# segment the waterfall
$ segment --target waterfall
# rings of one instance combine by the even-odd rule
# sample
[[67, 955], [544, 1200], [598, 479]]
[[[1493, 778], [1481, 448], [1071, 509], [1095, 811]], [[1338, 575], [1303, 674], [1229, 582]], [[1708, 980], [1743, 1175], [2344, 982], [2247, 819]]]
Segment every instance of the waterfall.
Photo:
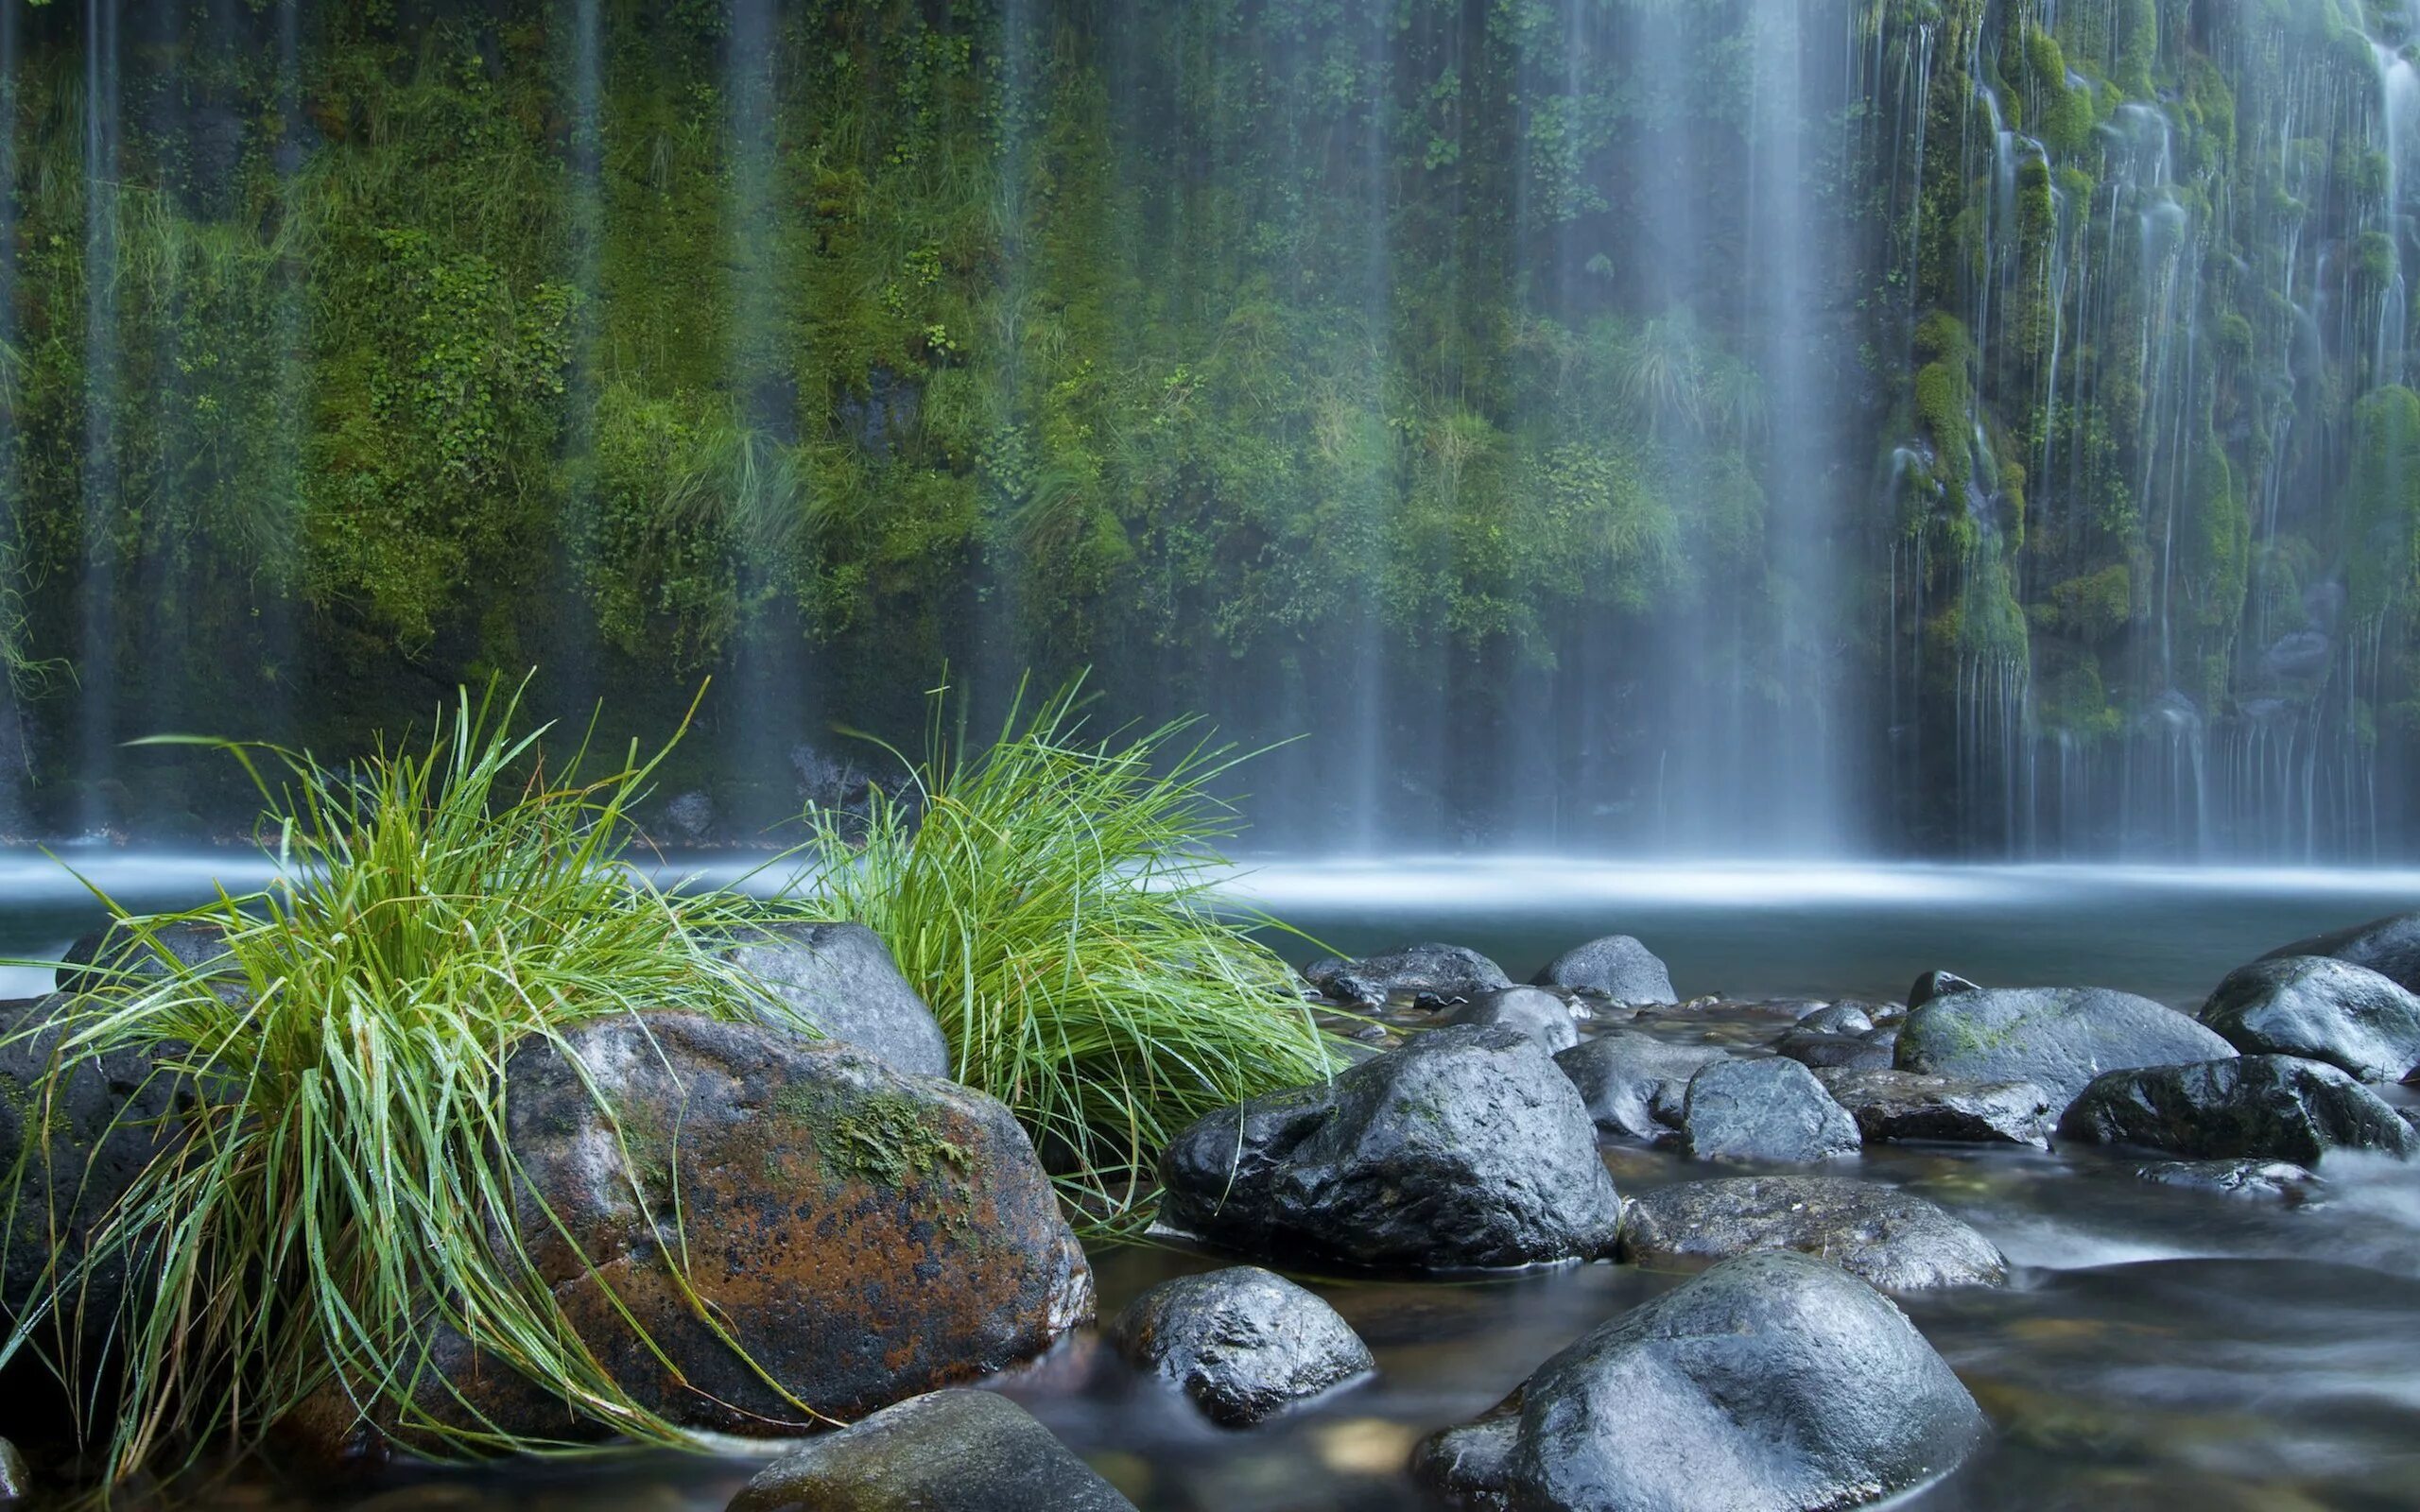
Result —
[[32, 766], [18, 694], [26, 678], [21, 667], [32, 653], [28, 644], [20, 537], [22, 515], [18, 471], [16, 285], [19, 26], [16, 7], [0, 5], [0, 837], [16, 838], [30, 829], [23, 790]]
[[123, 400], [119, 383], [118, 274], [120, 113], [118, 90], [120, 14], [115, 0], [86, 0], [82, 109], [83, 203], [83, 468], [81, 477], [80, 635], [77, 644], [78, 777], [85, 785], [79, 823], [89, 833], [124, 818], [111, 810], [105, 793], [117, 769], [119, 632], [116, 588], [118, 554], [114, 538], [121, 519], [116, 417]]

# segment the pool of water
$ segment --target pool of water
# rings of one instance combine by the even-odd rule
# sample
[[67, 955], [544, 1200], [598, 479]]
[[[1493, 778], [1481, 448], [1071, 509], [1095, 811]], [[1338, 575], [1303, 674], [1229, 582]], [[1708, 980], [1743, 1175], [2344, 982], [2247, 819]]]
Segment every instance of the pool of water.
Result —
[[[1946, 1147], [1879, 1147], [1855, 1172], [1917, 1192], [1973, 1222], [2017, 1264], [2011, 1287], [1910, 1297], [1903, 1305], [1980, 1400], [1997, 1430], [1988, 1452], [1903, 1504], [1931, 1512], [2147, 1509], [2208, 1512], [2420, 1507], [2420, 1167], [2337, 1156], [2315, 1200], [2298, 1208], [2148, 1186], [2121, 1156]], [[1659, 867], [1510, 858], [1253, 865], [1233, 891], [1346, 954], [1430, 938], [1473, 945], [1522, 978], [1564, 946], [1607, 932], [1636, 934], [1667, 958], [1683, 994], [1895, 998], [1921, 970], [1944, 966], [1992, 985], [2100, 983], [2189, 1006], [2233, 966], [2300, 936], [2420, 904], [2420, 873], [1854, 867]], [[1421, 1435], [1485, 1409], [1571, 1338], [1680, 1280], [1629, 1266], [1588, 1265], [1484, 1280], [1406, 1282], [1305, 1276], [1371, 1342], [1378, 1375], [1251, 1434], [1219, 1432], [1115, 1362], [1087, 1330], [1002, 1385], [1150, 1512], [1367, 1512], [1426, 1505], [1401, 1468]], [[715, 1512], [755, 1464], [737, 1456], [405, 1477], [308, 1503], [320, 1507]], [[0, 954], [46, 954], [101, 918], [100, 903], [42, 858], [0, 857]], [[91, 880], [132, 907], [186, 904], [265, 874], [219, 857], [86, 856]], [[1220, 1263], [1177, 1247], [1134, 1246], [1096, 1253], [1104, 1316], [1159, 1278]], [[1706, 1174], [1664, 1153], [1608, 1149], [1616, 1184], [1633, 1191]], [[254, 1486], [227, 1497], [255, 1504], [283, 1498]], [[25, 967], [8, 989], [47, 985]]]

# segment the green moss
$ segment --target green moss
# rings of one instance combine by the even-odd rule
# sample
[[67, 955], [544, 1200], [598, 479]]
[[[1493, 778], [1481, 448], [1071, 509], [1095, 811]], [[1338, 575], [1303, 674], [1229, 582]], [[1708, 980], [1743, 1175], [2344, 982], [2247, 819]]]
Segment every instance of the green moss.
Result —
[[775, 1094], [773, 1108], [810, 1131], [827, 1177], [864, 1182], [894, 1191], [926, 1178], [944, 1166], [964, 1170], [970, 1156], [965, 1148], [936, 1132], [927, 1107], [914, 1099], [895, 1092], [857, 1091], [845, 1094], [814, 1084], [797, 1083]]

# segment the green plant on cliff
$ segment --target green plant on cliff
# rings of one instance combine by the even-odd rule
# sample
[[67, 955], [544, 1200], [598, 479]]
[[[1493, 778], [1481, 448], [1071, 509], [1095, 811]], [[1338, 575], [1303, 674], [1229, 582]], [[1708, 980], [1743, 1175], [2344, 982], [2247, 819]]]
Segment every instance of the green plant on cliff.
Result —
[[1098, 1223], [1131, 1228], [1148, 1213], [1151, 1168], [1167, 1139], [1201, 1114], [1257, 1093], [1317, 1081], [1342, 1064], [1300, 998], [1295, 973], [1209, 896], [1222, 862], [1214, 848], [1236, 831], [1235, 815], [1210, 789], [1241, 757], [1196, 740], [1192, 720], [1097, 737], [1082, 723], [1077, 682], [1051, 697], [1011, 708], [995, 744], [972, 753], [944, 729], [945, 694], [932, 696], [930, 742], [905, 801], [877, 795], [862, 837], [834, 815], [809, 814], [827, 862], [812, 906], [873, 928], [935, 1010], [955, 1050], [957, 1076], [1006, 1102], [1025, 1125], [1068, 1196]]

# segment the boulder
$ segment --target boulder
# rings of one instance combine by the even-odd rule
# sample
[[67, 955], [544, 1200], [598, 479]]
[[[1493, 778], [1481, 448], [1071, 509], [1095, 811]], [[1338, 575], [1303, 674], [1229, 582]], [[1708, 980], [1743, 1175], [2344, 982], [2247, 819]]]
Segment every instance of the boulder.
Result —
[[33, 1488], [31, 1472], [25, 1455], [12, 1441], [0, 1437], [0, 1503], [11, 1503], [31, 1498]]
[[1390, 1269], [1487, 1268], [1599, 1257], [1610, 1253], [1617, 1231], [1620, 1201], [1597, 1150], [1594, 1125], [1577, 1090], [1530, 1037], [1499, 1025], [1437, 1029], [1337, 1074], [1332, 1081], [1258, 1097], [1201, 1119], [1171, 1141], [1161, 1160], [1164, 1225], [1257, 1258], [1289, 1258]]
[[766, 1022], [786, 1026], [787, 1014], [805, 1020], [827, 1036], [873, 1054], [900, 1070], [926, 1075], [948, 1076], [953, 1069], [951, 1048], [929, 1006], [902, 973], [882, 939], [863, 923], [782, 923], [725, 951], [725, 957], [761, 980], [773, 1001], [765, 1007]]
[[1537, 1041], [1550, 1055], [1573, 1047], [1578, 1041], [1578, 1030], [1570, 1005], [1556, 994], [1535, 987], [1515, 987], [1485, 994], [1451, 1009], [1439, 1021], [1442, 1025], [1475, 1024], [1499, 1024], [1518, 1030]]
[[1133, 1505], [1021, 1407], [992, 1392], [954, 1388], [919, 1396], [884, 1409], [847, 1428], [807, 1439], [758, 1472], [729, 1503], [728, 1512], [1134, 1512]]
[[2409, 991], [2420, 992], [2420, 911], [2390, 916], [2355, 926], [2299, 940], [2268, 953], [2264, 959], [2301, 956], [2326, 956], [2363, 967], [2386, 976]]
[[2308, 1199], [2320, 1180], [2308, 1168], [2290, 1162], [2259, 1160], [2158, 1161], [2136, 1169], [2138, 1178], [2156, 1184], [2226, 1196], [2275, 1200], [2297, 1206]]
[[1153, 1372], [1190, 1397], [1212, 1420], [1228, 1427], [1247, 1427], [1374, 1370], [1375, 1365], [1364, 1342], [1322, 1297], [1265, 1269], [1240, 1266], [1169, 1280], [1142, 1293], [1111, 1325], [1105, 1336], [1121, 1356], [1137, 1368]]
[[1833, 1098], [1851, 1113], [1867, 1143], [1922, 1141], [2023, 1144], [2046, 1148], [2054, 1110], [2039, 1086], [2024, 1081], [1970, 1081], [1891, 1069], [1819, 1069], [1815, 1074]]
[[1533, 985], [1599, 993], [1624, 1004], [1672, 1004], [1678, 1001], [1666, 964], [1635, 937], [1618, 935], [1601, 937], [1566, 951], [1543, 967], [1533, 979]]
[[2189, 1064], [2147, 1067], [2108, 1073], [2093, 1081], [2064, 1113], [2057, 1127], [2061, 1140], [2156, 1149], [2197, 1160], [2263, 1159], [2312, 1164], [2335, 1148], [2376, 1150], [2405, 1157], [2420, 1152], [2420, 1139], [2393, 1108], [2342, 1070], [2319, 1062], [2280, 1056], [2250, 1056]]
[[[589, 1349], [634, 1400], [685, 1428], [753, 1435], [797, 1433], [804, 1409], [841, 1421], [1036, 1356], [1093, 1311], [1092, 1274], [1025, 1133], [1003, 1104], [952, 1081], [910, 1074], [839, 1040], [808, 1040], [767, 1025], [653, 1013], [605, 1019], [515, 1050], [506, 1068], [507, 1137], [526, 1180], [518, 1225], [530, 1260]], [[562, 1402], [460, 1348], [440, 1348], [441, 1367], [463, 1406], [525, 1434], [564, 1432]], [[685, 1275], [677, 1280], [666, 1257], [672, 1245], [685, 1246]]]
[[2365, 1080], [2401, 1080], [2420, 1066], [2420, 999], [2392, 979], [2367, 968], [2327, 956], [2263, 957], [2226, 977], [2201, 1010], [2200, 1019], [2244, 1054], [2279, 1054], [2325, 1061]]
[[84, 993], [103, 987], [158, 980], [169, 974], [164, 955], [188, 968], [204, 968], [225, 956], [224, 931], [216, 923], [189, 920], [172, 921], [153, 926], [147, 935], [121, 919], [79, 936], [63, 954], [55, 974], [59, 992]]
[[2190, 1017], [2148, 999], [2095, 987], [2058, 988], [1979, 988], [1937, 998], [1910, 1013], [1896, 1043], [1895, 1068], [1969, 1080], [2034, 1082], [2056, 1108], [2063, 1108], [2102, 1072], [2223, 1057], [2235, 1053], [2218, 1035]]
[[1894, 1052], [1892, 1046], [1876, 1043], [1860, 1036], [1795, 1028], [1781, 1035], [1773, 1043], [1775, 1054], [1814, 1069], [1885, 1069], [1892, 1065]]
[[1806, 1067], [1788, 1058], [1730, 1058], [1704, 1066], [1689, 1078], [1683, 1111], [1683, 1137], [1686, 1153], [1701, 1160], [1806, 1163], [1857, 1154], [1862, 1144], [1856, 1123]]
[[1861, 1036], [1875, 1030], [1875, 1022], [1865, 1005], [1855, 1002], [1842, 1001], [1824, 1005], [1801, 1017], [1797, 1022], [1797, 1028], [1805, 1032], [1844, 1036]]
[[1627, 1200], [1622, 1229], [1621, 1257], [1640, 1264], [1709, 1263], [1752, 1251], [1785, 1248], [1818, 1256], [1887, 1291], [1905, 1291], [1950, 1286], [2004, 1284], [2008, 1275], [2006, 1258], [1979, 1232], [1928, 1201], [1880, 1183], [1815, 1176], [1767, 1176], [1685, 1182], [1653, 1190]]
[[1593, 1331], [1543, 1365], [1515, 1394], [1477, 1423], [1449, 1429], [1425, 1442], [1415, 1456], [1414, 1473], [1461, 1506], [1562, 1512], [1833, 1512], [1903, 1494], [1948, 1473], [1988, 1436], [1986, 1420], [1959, 1379], [1889, 1298], [1836, 1265], [1791, 1251], [1762, 1251], [1726, 1261], [1668, 1294]]
[[1907, 1007], [1911, 1011], [1938, 998], [1979, 989], [1979, 985], [1953, 972], [1937, 969], [1921, 974], [1911, 986], [1907, 997]]
[[1466, 947], [1431, 943], [1413, 945], [1354, 961], [1321, 960], [1305, 968], [1305, 977], [1336, 1002], [1374, 1006], [1398, 998], [1431, 1010], [1453, 1005], [1513, 985], [1499, 965]]
[[1599, 1035], [1556, 1056], [1556, 1063], [1578, 1089], [1599, 1129], [1625, 1138], [1653, 1143], [1674, 1138], [1680, 1126], [1688, 1078], [1706, 1064], [1731, 1057], [1726, 1050], [1711, 1045], [1672, 1043], [1645, 1034], [1617, 1032]]

